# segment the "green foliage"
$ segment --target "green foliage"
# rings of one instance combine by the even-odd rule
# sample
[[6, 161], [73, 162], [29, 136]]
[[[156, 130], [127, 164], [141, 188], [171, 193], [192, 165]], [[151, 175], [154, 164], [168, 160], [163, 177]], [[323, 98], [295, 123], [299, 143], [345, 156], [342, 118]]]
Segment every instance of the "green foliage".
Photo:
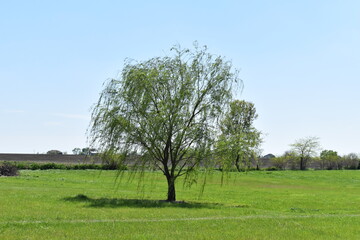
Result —
[[320, 163], [321, 169], [329, 169], [327, 170], [336, 169], [340, 169], [342, 168], [341, 163], [341, 157], [339, 156], [338, 155], [336, 151], [330, 150], [323, 150], [320, 154]]
[[238, 82], [237, 71], [232, 71], [231, 63], [227, 61], [222, 57], [209, 54], [206, 47], [200, 48], [196, 44], [194, 50], [184, 49], [177, 47], [172, 48], [173, 56], [158, 57], [142, 62], [127, 62], [124, 67], [120, 79], [112, 79], [106, 83], [99, 100], [93, 109], [90, 133], [94, 145], [98, 145], [101, 152], [111, 152], [122, 154], [133, 152], [143, 156], [137, 165], [141, 171], [145, 166], [162, 171], [168, 181], [168, 201], [175, 201], [175, 182], [178, 177], [193, 171], [199, 166], [208, 166], [217, 121], [231, 98], [231, 88], [234, 83]]
[[63, 153], [61, 151], [57, 150], [49, 150], [47, 153], [47, 154], [52, 155], [62, 155]]
[[221, 135], [219, 137], [216, 146], [217, 158], [221, 167], [226, 170], [231, 170], [234, 166], [239, 171], [250, 167], [251, 162], [255, 162], [258, 157], [258, 149], [262, 141], [261, 136], [261, 132], [256, 129], [253, 125], [254, 120], [258, 117], [254, 104], [246, 101], [235, 100], [231, 102], [228, 112], [225, 115], [220, 124]]
[[113, 150], [114, 149], [109, 149], [101, 154], [101, 158], [103, 162], [103, 165], [106, 166], [107, 170], [124, 170], [123, 166], [125, 166], [125, 162], [126, 156], [125, 154], [118, 153]]
[[129, 169], [124, 165], [116, 164], [117, 165], [104, 163], [105, 164], [70, 164], [48, 163], [44, 163], [24, 162], [8, 162], [4, 164], [7, 164], [16, 168], [16, 169], [23, 170], [49, 170], [53, 169], [66, 170], [85, 170], [89, 169], [100, 170], [116, 170], [118, 169], [125, 170]]

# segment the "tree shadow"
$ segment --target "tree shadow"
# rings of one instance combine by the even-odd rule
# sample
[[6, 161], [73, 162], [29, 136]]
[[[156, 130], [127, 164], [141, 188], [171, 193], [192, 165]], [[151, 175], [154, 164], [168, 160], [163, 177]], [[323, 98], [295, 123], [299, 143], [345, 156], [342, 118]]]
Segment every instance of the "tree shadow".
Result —
[[123, 207], [146, 208], [164, 208], [168, 207], [187, 208], [217, 208], [223, 206], [222, 204], [212, 203], [206, 203], [186, 202], [182, 201], [170, 202], [163, 200], [158, 200], [136, 199], [110, 198], [91, 198], [83, 194], [79, 194], [74, 197], [69, 197], [63, 198], [64, 201], [73, 202], [82, 202], [87, 204], [87, 207], [102, 208], [119, 208]]

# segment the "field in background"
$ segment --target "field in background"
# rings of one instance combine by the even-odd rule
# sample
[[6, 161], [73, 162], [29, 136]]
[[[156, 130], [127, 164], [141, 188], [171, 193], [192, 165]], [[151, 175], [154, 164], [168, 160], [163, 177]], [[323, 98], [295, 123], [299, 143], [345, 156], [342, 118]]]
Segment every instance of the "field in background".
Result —
[[79, 155], [65, 154], [67, 155], [47, 154], [12, 154], [0, 153], [0, 162], [4, 161], [13, 162], [21, 162], [42, 163], [46, 163], [69, 164], [89, 164], [94, 163], [98, 164], [102, 163], [101, 159], [100, 158], [95, 156]]
[[234, 173], [225, 176], [225, 183], [221, 186], [221, 174], [216, 172], [207, 177], [207, 183], [204, 194], [200, 195], [201, 181], [190, 189], [183, 186], [181, 179], [177, 185], [177, 199], [186, 202], [174, 204], [158, 201], [166, 198], [166, 180], [160, 173], [147, 173], [141, 185], [135, 180], [129, 182], [129, 173], [125, 172], [119, 182], [115, 183], [117, 171], [81, 170], [49, 170], [45, 171], [22, 171], [20, 177], [0, 177], [0, 239], [358, 239], [360, 235], [360, 172], [351, 170], [337, 171], [289, 171]]

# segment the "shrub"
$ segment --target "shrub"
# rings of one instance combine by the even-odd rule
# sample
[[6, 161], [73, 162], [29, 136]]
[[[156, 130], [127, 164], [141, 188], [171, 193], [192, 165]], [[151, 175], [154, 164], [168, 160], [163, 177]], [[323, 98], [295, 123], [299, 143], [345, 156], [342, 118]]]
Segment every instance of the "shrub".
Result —
[[40, 168], [40, 164], [36, 163], [31, 163], [30, 165], [30, 169], [33, 170], [39, 170]]
[[19, 175], [19, 173], [17, 167], [13, 164], [6, 162], [0, 165], [0, 176], [15, 176]]
[[120, 164], [106, 164], [108, 163], [100, 164], [93, 164], [95, 163], [87, 164], [73, 164], [51, 163], [47, 163], [25, 162], [7, 162], [6, 164], [10, 165], [18, 169], [19, 170], [46, 170], [51, 169], [72, 170], [84, 170], [88, 169], [101, 170], [128, 170], [127, 166]]
[[264, 170], [267, 171], [276, 171], [283, 170], [276, 167], [272, 166], [273, 167], [269, 167]]
[[91, 164], [77, 164], [79, 165], [74, 165], [70, 166], [73, 168], [71, 169], [78, 170], [94, 169], [103, 169], [100, 167], [102, 167], [101, 165]]
[[54, 169], [56, 168], [56, 164], [52, 163], [44, 163], [46, 164], [42, 164], [40, 167], [41, 170]]
[[286, 164], [287, 166], [288, 160], [289, 160], [287, 156], [281, 156], [279, 157], [275, 157], [270, 159], [270, 161], [273, 166], [274, 167], [279, 170], [283, 170], [286, 169]]

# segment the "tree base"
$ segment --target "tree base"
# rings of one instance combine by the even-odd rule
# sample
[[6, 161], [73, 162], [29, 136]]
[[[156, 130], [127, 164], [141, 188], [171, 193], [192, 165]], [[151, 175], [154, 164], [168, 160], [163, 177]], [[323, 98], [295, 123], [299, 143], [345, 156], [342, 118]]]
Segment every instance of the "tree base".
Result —
[[166, 202], [180, 204], [185, 204], [186, 202], [185, 201], [181, 201], [173, 200], [175, 201], [167, 200], [160, 200], [160, 202]]

